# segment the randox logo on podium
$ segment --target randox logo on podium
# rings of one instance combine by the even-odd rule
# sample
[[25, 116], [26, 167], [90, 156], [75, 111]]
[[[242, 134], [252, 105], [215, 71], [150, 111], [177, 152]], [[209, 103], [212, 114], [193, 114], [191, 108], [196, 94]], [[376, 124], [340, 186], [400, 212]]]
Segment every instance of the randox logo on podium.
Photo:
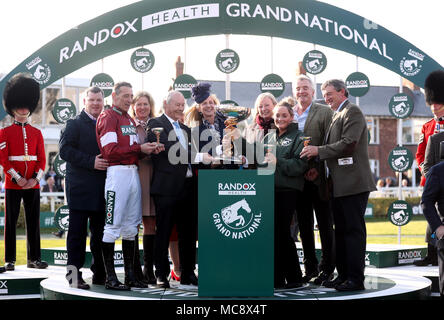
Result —
[[262, 211], [255, 212], [251, 207], [245, 197], [243, 199], [235, 202], [223, 208], [221, 208], [219, 212], [213, 213], [213, 221], [216, 228], [223, 236], [232, 239], [243, 239], [252, 236], [261, 225], [262, 215]]
[[8, 294], [8, 281], [6, 280], [0, 280], [0, 294]]

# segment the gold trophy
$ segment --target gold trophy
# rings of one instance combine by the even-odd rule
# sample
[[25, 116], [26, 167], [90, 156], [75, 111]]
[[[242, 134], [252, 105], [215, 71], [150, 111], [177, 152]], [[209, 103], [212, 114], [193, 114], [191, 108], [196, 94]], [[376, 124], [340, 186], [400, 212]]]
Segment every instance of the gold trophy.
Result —
[[304, 146], [305, 147], [309, 145], [311, 141], [312, 138], [308, 136], [303, 136], [305, 137], [301, 137], [301, 140], [303, 140]]
[[[237, 106], [230, 104], [223, 104], [216, 107], [216, 110], [223, 115], [226, 119], [224, 123], [226, 127], [225, 130], [230, 133], [235, 130], [235, 126], [240, 122], [246, 119], [250, 116], [251, 112], [251, 108], [241, 106]], [[241, 164], [243, 159], [239, 156], [234, 154], [233, 149], [233, 142], [234, 138], [231, 134], [231, 141], [230, 148], [223, 151], [223, 155], [220, 157], [215, 157], [216, 160], [227, 161], [232, 163]]]
[[160, 134], [163, 132], [164, 128], [162, 127], [158, 127], [154, 128], [151, 128], [151, 131], [156, 135], [157, 141], [157, 146], [161, 145], [160, 144]]

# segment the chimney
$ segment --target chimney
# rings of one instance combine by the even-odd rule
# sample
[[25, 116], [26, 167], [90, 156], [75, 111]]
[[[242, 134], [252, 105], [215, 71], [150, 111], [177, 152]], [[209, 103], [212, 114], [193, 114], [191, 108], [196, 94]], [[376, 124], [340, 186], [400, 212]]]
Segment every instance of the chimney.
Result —
[[184, 63], [182, 61], [181, 63], [181, 58], [179, 55], [175, 64], [176, 66], [176, 79], [178, 76], [183, 74], [184, 67]]
[[300, 61], [298, 62], [298, 66], [296, 70], [296, 76], [302, 75], [306, 75], [306, 71], [304, 67], [303, 68], [303, 63], [304, 62]]
[[409, 88], [412, 91], [419, 91], [420, 89], [421, 88], [412, 82], [404, 78], [402, 78], [402, 86], [405, 87]]

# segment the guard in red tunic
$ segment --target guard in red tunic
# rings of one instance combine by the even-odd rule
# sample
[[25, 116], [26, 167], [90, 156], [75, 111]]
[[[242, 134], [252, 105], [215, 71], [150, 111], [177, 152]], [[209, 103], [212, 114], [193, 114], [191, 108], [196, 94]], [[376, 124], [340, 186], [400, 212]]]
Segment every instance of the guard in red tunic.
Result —
[[[435, 133], [444, 132], [444, 106], [436, 104], [433, 104], [429, 101], [426, 102], [431, 106], [431, 110], [434, 115], [434, 117], [423, 125], [419, 142], [417, 149], [416, 156], [416, 160], [419, 168], [422, 175], [421, 177], [420, 186], [424, 186], [426, 181], [425, 174], [424, 176], [423, 168], [425, 157], [426, 148], [429, 137]], [[434, 265], [438, 265], [438, 261], [437, 252], [435, 246], [431, 244], [433, 242], [431, 238], [432, 232], [428, 224], [427, 227], [425, 240], [428, 244], [428, 248], [426, 257], [418, 261], [414, 261], [414, 265], [419, 266], [426, 266], [430, 264]]]
[[8, 272], [14, 270], [16, 258], [16, 226], [19, 215], [21, 201], [23, 200], [25, 212], [27, 243], [27, 268], [46, 269], [48, 265], [45, 261], [41, 261], [40, 242], [40, 189], [39, 182], [43, 175], [46, 162], [43, 137], [40, 130], [32, 126], [27, 122], [28, 118], [35, 109], [40, 97], [40, 89], [38, 83], [26, 74], [21, 73], [13, 76], [6, 85], [3, 94], [4, 103], [7, 113], [14, 118], [13, 124], [0, 130], [0, 158], [5, 174], [5, 256], [5, 267]]

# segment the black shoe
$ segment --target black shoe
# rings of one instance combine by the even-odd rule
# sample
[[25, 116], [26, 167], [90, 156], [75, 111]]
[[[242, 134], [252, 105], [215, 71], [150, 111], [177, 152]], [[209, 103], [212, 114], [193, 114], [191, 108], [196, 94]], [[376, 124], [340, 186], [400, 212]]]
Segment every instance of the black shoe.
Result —
[[6, 268], [4, 267], [0, 267], [0, 273], [2, 273], [6, 272]]
[[303, 287], [303, 283], [301, 282], [287, 282], [284, 287], [286, 289], [298, 288]]
[[307, 272], [306, 272], [304, 276], [302, 278], [302, 282], [306, 283], [310, 281], [313, 278], [317, 277], [319, 273], [319, 271], [315, 270]]
[[129, 291], [130, 287], [123, 284], [119, 281], [117, 276], [115, 272], [114, 263], [114, 249], [115, 243], [110, 243], [102, 242], [102, 253], [105, 267], [106, 275], [105, 287], [106, 289], [122, 291]]
[[[129, 287], [142, 288], [147, 288], [148, 285], [140, 281], [138, 281], [136, 275], [134, 267], [135, 267], [134, 263], [135, 249], [135, 240], [122, 240], [122, 251], [124, 259], [124, 265], [125, 279], [124, 283]], [[139, 266], [140, 268], [140, 261]]]
[[187, 275], [181, 275], [180, 285], [191, 285], [198, 286], [198, 279], [194, 273], [193, 271], [191, 274]]
[[362, 282], [360, 283], [355, 282], [351, 280], [348, 280], [334, 287], [338, 291], [354, 291], [365, 290], [364, 284]]
[[128, 291], [132, 289], [128, 286], [113, 278], [112, 279], [108, 279], [105, 283], [105, 288], [107, 289], [121, 291]]
[[44, 269], [48, 267], [48, 263], [39, 259], [38, 259], [34, 261], [32, 261], [28, 260], [27, 265], [28, 268]]
[[8, 271], [13, 271], [15, 270], [15, 266], [14, 262], [6, 262], [5, 265], [5, 270]]
[[170, 288], [169, 282], [165, 276], [159, 276], [158, 278], [157, 276], [156, 283], [157, 287], [162, 288]]
[[338, 285], [343, 283], [346, 280], [337, 276], [334, 280], [328, 280], [323, 282], [322, 285], [323, 286], [327, 288], [334, 288]]
[[76, 277], [73, 277], [73, 273], [74, 272], [70, 271], [65, 275], [65, 277], [68, 281], [69, 285], [71, 288], [75, 288], [87, 290], [90, 289], [90, 286], [86, 283], [82, 277], [82, 273], [79, 271], [78, 271], [74, 274], [77, 274]]
[[325, 281], [331, 281], [333, 278], [333, 273], [328, 273], [323, 271], [318, 275], [319, 276], [315, 278], [313, 282], [316, 285], [320, 285]]
[[77, 284], [74, 282], [70, 284], [70, 287], [75, 288], [86, 290], [90, 289], [90, 286], [80, 277], [77, 282]]

